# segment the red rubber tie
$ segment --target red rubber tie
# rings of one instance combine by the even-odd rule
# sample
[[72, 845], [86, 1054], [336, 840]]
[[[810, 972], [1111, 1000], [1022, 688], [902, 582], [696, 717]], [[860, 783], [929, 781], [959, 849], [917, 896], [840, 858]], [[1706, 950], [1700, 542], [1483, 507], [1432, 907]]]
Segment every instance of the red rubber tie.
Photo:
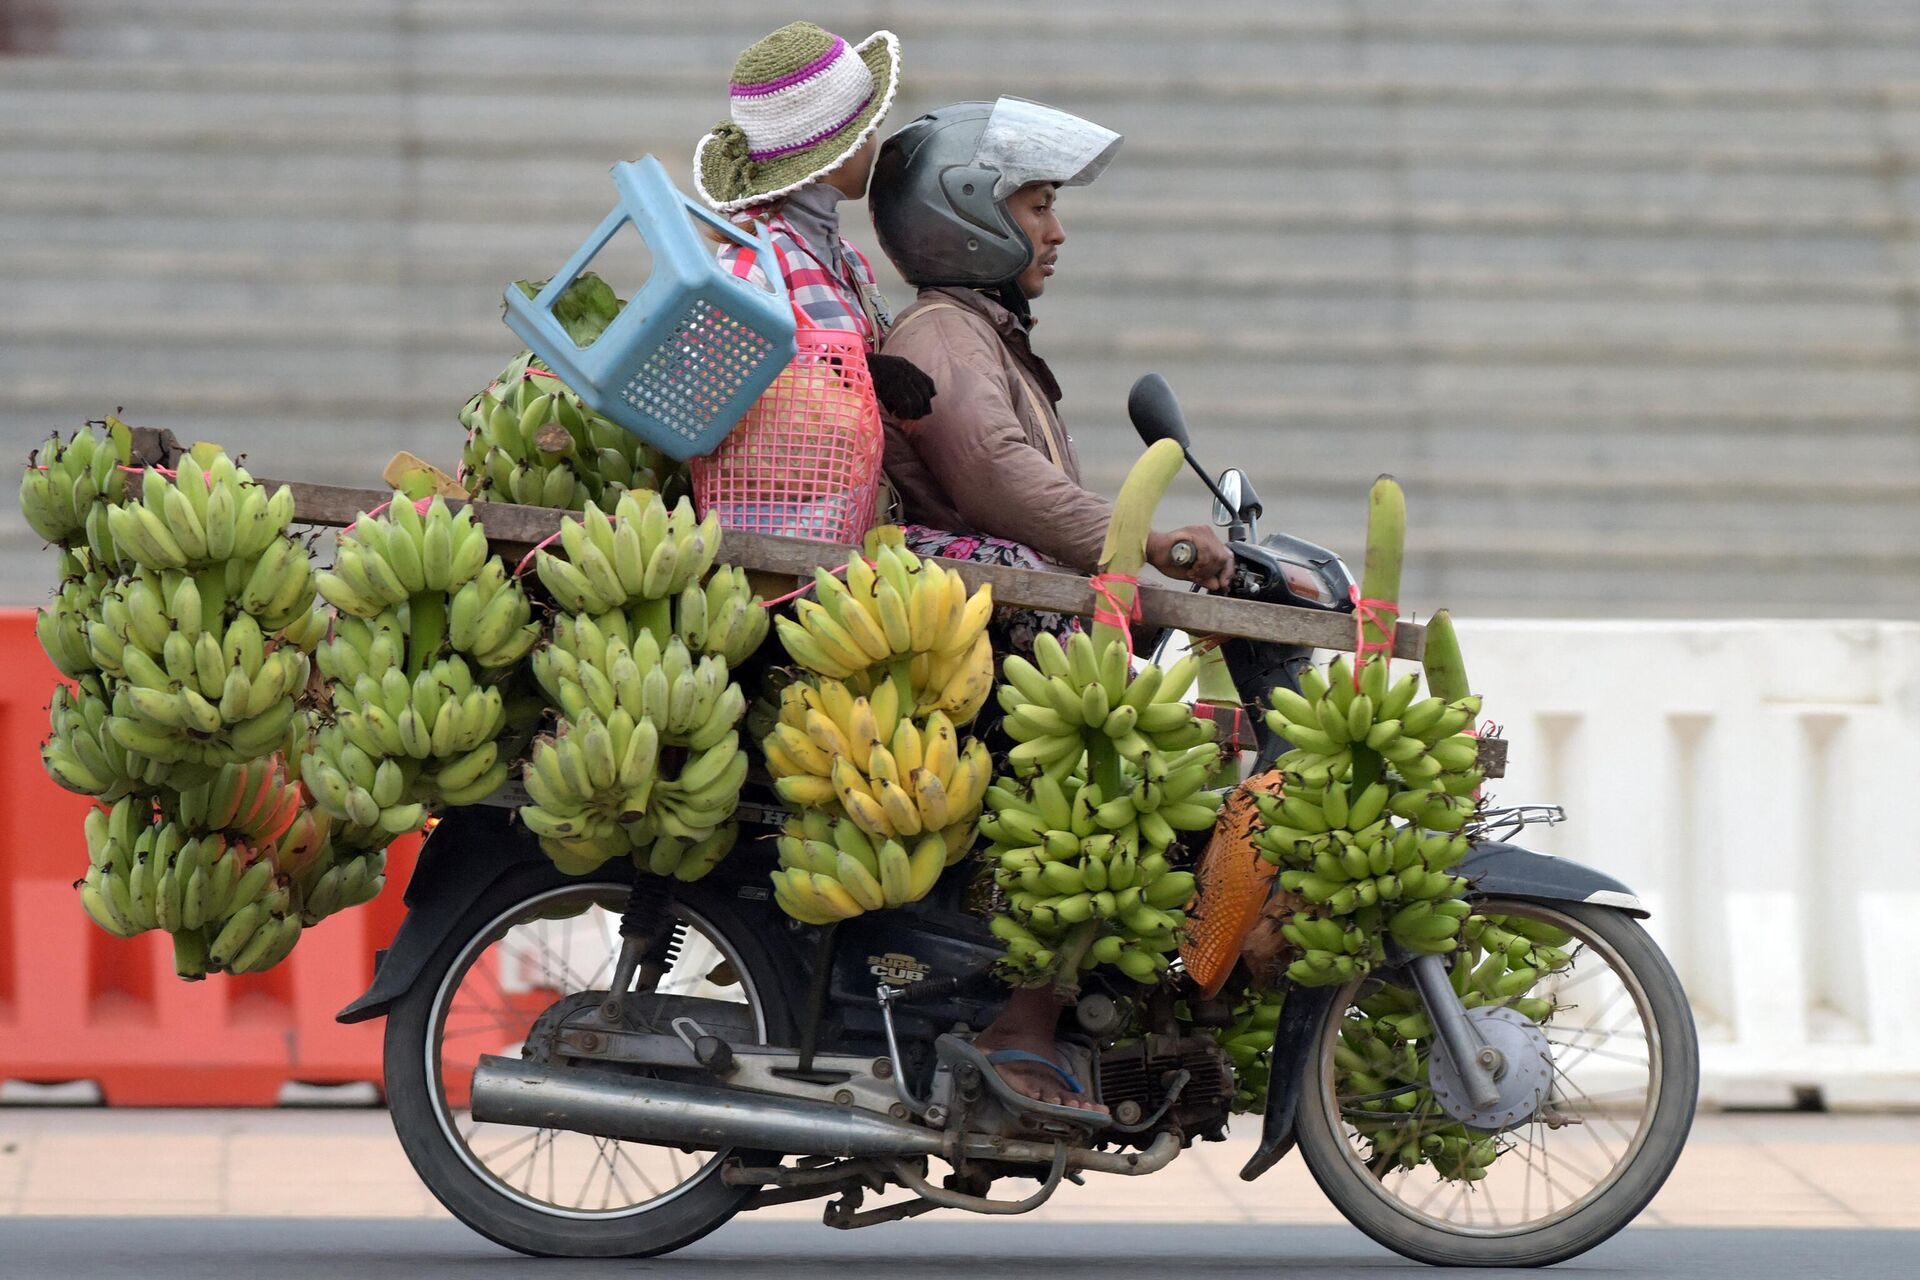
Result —
[[[1395, 646], [1393, 640], [1400, 610], [1396, 601], [1363, 598], [1358, 584], [1350, 588], [1350, 600], [1356, 609], [1356, 632], [1355, 661], [1352, 674], [1353, 688], [1358, 691], [1361, 668], [1365, 665], [1367, 654], [1384, 652], [1390, 659]], [[1367, 640], [1367, 626], [1371, 623], [1388, 639], [1376, 642]]]
[[[1088, 582], [1096, 596], [1105, 602], [1108, 608], [1095, 608], [1091, 616], [1096, 623], [1112, 626], [1120, 630], [1130, 660], [1136, 655], [1130, 624], [1141, 619], [1141, 607], [1137, 591], [1139, 580], [1137, 576], [1118, 573], [1102, 573], [1092, 577]], [[1119, 597], [1111, 584], [1125, 584], [1136, 588], [1130, 608], [1123, 613]]]
[[[798, 598], [815, 589], [816, 584], [811, 581], [787, 594], [770, 599], [764, 599], [759, 602], [761, 608], [774, 608]], [[837, 577], [845, 574], [848, 570], [848, 565], [840, 565], [828, 570], [830, 574]], [[872, 559], [865, 559], [869, 566], [876, 564]]]

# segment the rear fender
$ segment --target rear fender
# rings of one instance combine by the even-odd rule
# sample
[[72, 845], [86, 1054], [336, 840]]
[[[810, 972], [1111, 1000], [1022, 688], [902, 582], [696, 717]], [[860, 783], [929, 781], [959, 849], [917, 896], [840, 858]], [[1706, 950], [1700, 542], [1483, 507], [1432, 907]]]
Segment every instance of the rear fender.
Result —
[[402, 899], [409, 910], [389, 947], [377, 953], [375, 974], [369, 990], [335, 1016], [339, 1023], [356, 1023], [385, 1015], [391, 1003], [406, 993], [434, 953], [466, 913], [495, 882], [518, 869], [548, 862], [527, 829], [511, 822], [510, 810], [474, 805], [450, 811], [428, 835]]

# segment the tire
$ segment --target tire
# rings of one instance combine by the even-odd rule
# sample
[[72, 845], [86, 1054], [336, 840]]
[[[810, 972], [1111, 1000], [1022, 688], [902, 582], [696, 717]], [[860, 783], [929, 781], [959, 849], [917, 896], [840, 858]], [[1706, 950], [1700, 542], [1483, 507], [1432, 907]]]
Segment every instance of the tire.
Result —
[[[733, 1188], [719, 1180], [722, 1152], [662, 1201], [608, 1215], [539, 1206], [475, 1167], [480, 1161], [452, 1132], [454, 1111], [444, 1105], [438, 1070], [428, 1070], [429, 1052], [437, 1053], [442, 994], [454, 969], [485, 951], [487, 935], [518, 916], [533, 914], [529, 904], [572, 900], [553, 896], [571, 891], [623, 900], [629, 884], [592, 875], [575, 881], [545, 868], [506, 878], [483, 895], [437, 951], [411, 989], [390, 1009], [384, 1043], [384, 1070], [390, 1114], [403, 1149], [427, 1188], [455, 1217], [488, 1239], [524, 1254], [553, 1257], [647, 1257], [667, 1253], [698, 1240], [725, 1223], [757, 1194], [756, 1188]], [[720, 893], [702, 893], [697, 886], [681, 886], [675, 908], [731, 950], [734, 968], [746, 970], [746, 987], [770, 1041], [791, 1035], [769, 955]]]
[[[1689, 1132], [1697, 1098], [1698, 1052], [1693, 1019], [1673, 969], [1636, 920], [1616, 911], [1595, 906], [1491, 900], [1474, 904], [1479, 912], [1526, 915], [1571, 929], [1601, 956], [1609, 948], [1640, 987], [1639, 997], [1622, 984], [1638, 1011], [1648, 1047], [1648, 1108], [1641, 1113], [1638, 1130], [1609, 1175], [1556, 1216], [1513, 1227], [1441, 1225], [1387, 1189], [1388, 1175], [1372, 1175], [1341, 1126], [1334, 1090], [1333, 1045], [1360, 984], [1350, 984], [1333, 1003], [1317, 1032], [1301, 1102], [1297, 1136], [1303, 1157], [1320, 1187], [1348, 1220], [1379, 1244], [1417, 1261], [1444, 1266], [1523, 1267], [1551, 1265], [1591, 1250], [1630, 1223], [1651, 1201], [1676, 1164]], [[1529, 1151], [1524, 1176], [1531, 1183], [1534, 1169]]]

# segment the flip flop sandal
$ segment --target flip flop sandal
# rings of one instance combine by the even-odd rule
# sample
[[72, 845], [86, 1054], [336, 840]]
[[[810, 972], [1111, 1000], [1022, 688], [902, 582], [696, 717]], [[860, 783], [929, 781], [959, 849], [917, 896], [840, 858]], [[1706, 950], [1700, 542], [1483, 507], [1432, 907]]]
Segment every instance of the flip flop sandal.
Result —
[[1042, 1055], [1023, 1050], [1009, 1049], [985, 1052], [949, 1033], [936, 1040], [936, 1056], [951, 1069], [963, 1064], [974, 1066], [986, 1088], [1005, 1109], [1020, 1119], [1048, 1126], [1067, 1125], [1082, 1131], [1096, 1131], [1107, 1127], [1113, 1122], [1108, 1115], [1079, 1108], [1044, 1102], [1021, 1093], [999, 1075], [995, 1065], [1002, 1063], [1031, 1063], [1045, 1067], [1059, 1077], [1063, 1085], [1076, 1096], [1091, 1097], [1086, 1086], [1068, 1069]]

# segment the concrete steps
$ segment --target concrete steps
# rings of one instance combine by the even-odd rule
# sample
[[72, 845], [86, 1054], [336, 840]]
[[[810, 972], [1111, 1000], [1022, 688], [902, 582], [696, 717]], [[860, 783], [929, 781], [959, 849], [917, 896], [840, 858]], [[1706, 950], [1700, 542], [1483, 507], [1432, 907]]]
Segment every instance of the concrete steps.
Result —
[[[1377, 470], [1401, 475], [1418, 513], [1413, 581], [1477, 612], [1801, 613], [1864, 607], [1920, 612], [1920, 380], [1920, 11], [1895, 0], [1594, 0], [1576, 7], [1507, 0], [1418, 5], [1372, 0], [1205, 0], [1182, 8], [1069, 0], [1047, 6], [822, 4], [815, 17], [849, 34], [891, 25], [907, 42], [907, 80], [896, 119], [956, 98], [1026, 91], [1128, 132], [1123, 156], [1100, 186], [1062, 200], [1070, 238], [1036, 340], [1057, 368], [1091, 483], [1111, 490], [1137, 446], [1120, 413], [1128, 385], [1148, 368], [1174, 380], [1210, 464], [1247, 466], [1286, 528], [1340, 546], [1359, 537], [1359, 495]], [[504, 283], [552, 270], [606, 207], [609, 162], [653, 150], [681, 172], [694, 139], [725, 110], [718, 77], [744, 43], [792, 15], [773, 0], [682, 7], [589, 0], [529, 16], [512, 0], [343, 0], [319, 8], [236, 0], [64, 0], [50, 21], [18, 21], [0, 83], [0, 272], [13, 304], [0, 313], [0, 442], [21, 451], [47, 432], [124, 403], [131, 416], [245, 449], [258, 469], [361, 484], [401, 446], [451, 464], [459, 446], [455, 412], [517, 345], [497, 320]], [[0, 514], [0, 595], [20, 600], [44, 569], [15, 513]], [[1193, 485], [1169, 501], [1191, 515], [1205, 511]]]

